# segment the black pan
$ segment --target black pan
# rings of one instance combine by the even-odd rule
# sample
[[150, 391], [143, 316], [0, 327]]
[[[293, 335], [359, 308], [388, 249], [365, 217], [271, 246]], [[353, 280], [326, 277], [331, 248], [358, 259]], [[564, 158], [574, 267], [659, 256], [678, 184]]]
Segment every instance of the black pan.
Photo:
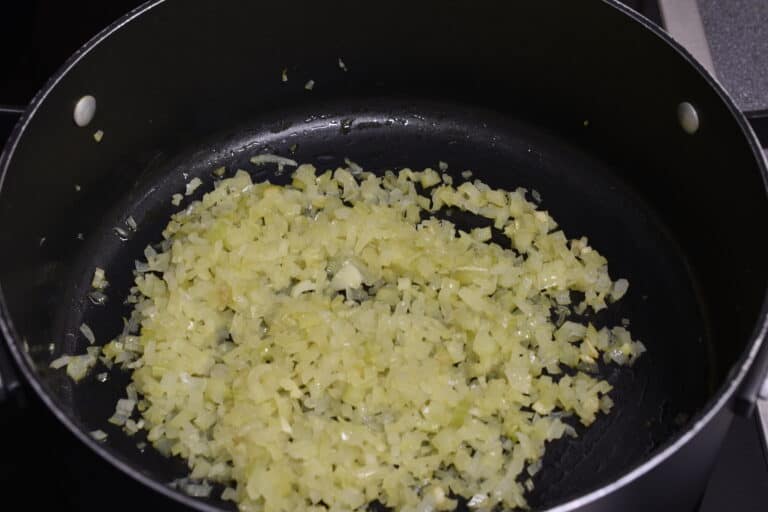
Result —
[[[127, 473], [163, 493], [199, 509], [233, 508], [218, 499], [191, 499], [166, 485], [187, 473], [185, 462], [136, 448], [137, 440], [106, 423], [130, 376], [115, 369], [106, 383], [91, 375], [78, 384], [46, 366], [56, 356], [83, 352], [88, 342], [76, 334], [82, 321], [92, 326], [102, 345], [120, 332], [127, 307], [120, 302], [133, 282], [130, 269], [147, 244], [156, 243], [173, 207], [169, 198], [195, 176], [205, 183], [187, 203], [212, 188], [214, 168], [248, 169], [256, 180], [286, 183], [289, 175], [248, 163], [254, 153], [275, 153], [332, 169], [349, 158], [371, 170], [433, 167], [442, 159], [458, 181], [466, 168], [493, 187], [534, 189], [569, 237], [585, 235], [609, 259], [612, 276], [629, 278], [631, 290], [622, 301], [590, 320], [612, 326], [629, 317], [632, 332], [649, 350], [631, 369], [605, 366], [600, 374], [614, 386], [615, 409], [577, 437], [551, 443], [528, 500], [534, 509], [607, 510], [683, 509], [696, 503], [734, 408], [749, 409], [763, 370], [752, 362], [760, 346], [765, 322], [762, 303], [768, 278], [755, 229], [767, 212], [764, 161], [745, 120], [718, 85], [669, 39], [614, 2], [538, 2], [454, 4], [390, 2], [381, 7], [345, 3], [323, 6], [294, 2], [256, 6], [249, 2], [168, 1], [148, 4], [105, 31], [73, 58], [32, 103], [0, 159], [0, 239], [5, 248], [0, 275], [3, 329], [16, 366], [59, 418], [83, 441]], [[94, 266], [105, 268], [111, 283], [107, 306], [95, 306], [87, 297]], [[97, 100], [96, 119], [84, 130], [71, 123], [73, 104], [86, 93]], [[95, 443], [86, 433], [99, 428], [110, 434], [106, 445]], [[686, 107], [699, 117], [693, 128], [679, 119]], [[129, 215], [139, 224], [134, 232], [125, 226]], [[459, 217], [459, 227], [470, 227], [475, 219]], [[91, 136], [97, 128], [105, 133], [99, 144]], [[317, 84], [310, 92], [303, 85], [310, 78]], [[288, 66], [288, 83], [279, 77]], [[348, 72], [336, 64], [342, 56]], [[751, 364], [751, 378], [741, 383]]]

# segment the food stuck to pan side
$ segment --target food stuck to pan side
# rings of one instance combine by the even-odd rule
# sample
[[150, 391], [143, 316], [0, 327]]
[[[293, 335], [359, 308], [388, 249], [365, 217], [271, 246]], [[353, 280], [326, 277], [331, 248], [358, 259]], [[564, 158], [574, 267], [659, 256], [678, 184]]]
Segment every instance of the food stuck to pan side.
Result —
[[[144, 428], [156, 450], [186, 458], [191, 469], [188, 493], [209, 494], [211, 481], [226, 484], [222, 498], [235, 501], [242, 511], [363, 510], [374, 500], [400, 511], [452, 510], [462, 495], [475, 510], [524, 507], [548, 441], [576, 434], [569, 417], [587, 426], [612, 407], [609, 383], [596, 377], [598, 363], [629, 365], [646, 349], [622, 326], [599, 328], [573, 320], [573, 315], [603, 309], [626, 293], [627, 280], [610, 280], [606, 260], [583, 239], [568, 240], [550, 215], [525, 198], [526, 190], [495, 190], [477, 180], [454, 186], [451, 177], [433, 170], [388, 172], [379, 177], [354, 165], [319, 174], [311, 164], [297, 167], [288, 186], [252, 182], [249, 174], [241, 170], [171, 218], [157, 247], [145, 249], [146, 262], [138, 262], [127, 331], [102, 348], [105, 359], [132, 371], [132, 383], [111, 420], [132, 434]], [[474, 214], [485, 226], [462, 231], [449, 220], [456, 209]]]

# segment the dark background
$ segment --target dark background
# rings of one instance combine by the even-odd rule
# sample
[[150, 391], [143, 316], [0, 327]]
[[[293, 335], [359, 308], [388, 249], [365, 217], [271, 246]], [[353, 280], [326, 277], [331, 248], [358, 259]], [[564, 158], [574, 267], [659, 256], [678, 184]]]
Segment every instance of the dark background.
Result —
[[[114, 511], [144, 509], [181, 510], [178, 505], [149, 491], [117, 471], [81, 445], [33, 396], [29, 390], [24, 390], [24, 405], [14, 402], [0, 406], [0, 488], [5, 503], [15, 503], [9, 509], [25, 507], [93, 511], [106, 509]], [[136, 0], [4, 0], [0, 5], [0, 106], [23, 106], [67, 58], [91, 37], [121, 15], [143, 2]], [[716, 469], [701, 512], [712, 512], [721, 510], [748, 511], [768, 510], [768, 475], [753, 422], [746, 420], [737, 420], [723, 449], [723, 457]], [[626, 0], [627, 4], [658, 22], [658, 10], [654, 0]], [[13, 118], [0, 116], [0, 144], [10, 130]], [[733, 59], [715, 51], [714, 62], [723, 68]], [[727, 36], [719, 33], [716, 46], [729, 49]], [[705, 13], [705, 25], [717, 26], [712, 17], [714, 10], [710, 9]], [[744, 65], [738, 65], [740, 73], [750, 76]], [[763, 45], [768, 54], [768, 40], [758, 40]], [[756, 0], [754, 5], [761, 4], [766, 11], [765, 0]], [[730, 33], [740, 32], [731, 26]]]

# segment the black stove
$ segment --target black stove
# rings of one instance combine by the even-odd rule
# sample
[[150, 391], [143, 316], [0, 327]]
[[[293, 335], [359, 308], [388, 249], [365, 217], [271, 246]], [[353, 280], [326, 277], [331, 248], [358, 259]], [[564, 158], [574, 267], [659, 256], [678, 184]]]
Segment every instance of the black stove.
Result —
[[[143, 487], [109, 465], [77, 441], [34, 396], [31, 390], [25, 389], [18, 400], [0, 405], [0, 489], [5, 504], [23, 503], [32, 509], [56, 508], [62, 510], [98, 511], [145, 510], [182, 510], [181, 506]], [[768, 139], [768, 2], [764, 0], [625, 0], [626, 4], [657, 23], [662, 24], [714, 73], [744, 111], [749, 113], [755, 127], [765, 144]], [[12, 107], [22, 107], [71, 53], [92, 36], [122, 14], [142, 3], [138, 0], [5, 0], [0, 24], [0, 145], [16, 122]], [[725, 443], [700, 508], [700, 512], [728, 510], [748, 512], [768, 511], [768, 465], [762, 451], [756, 423], [750, 419], [736, 418]]]

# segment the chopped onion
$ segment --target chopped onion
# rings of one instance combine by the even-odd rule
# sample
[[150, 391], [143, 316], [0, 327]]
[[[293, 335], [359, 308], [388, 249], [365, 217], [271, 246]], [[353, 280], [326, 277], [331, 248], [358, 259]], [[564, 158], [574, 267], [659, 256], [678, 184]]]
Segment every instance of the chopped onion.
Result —
[[363, 280], [363, 276], [357, 267], [349, 261], [346, 261], [334, 276], [331, 282], [331, 287], [336, 290], [352, 289], [356, 289], [361, 287]]
[[528, 465], [527, 470], [528, 474], [532, 476], [533, 476], [540, 471], [543, 465], [542, 459], [539, 459]]
[[125, 423], [123, 429], [128, 435], [132, 435], [136, 434], [139, 430], [143, 428], [144, 424], [144, 420], [140, 420], [137, 422], [129, 418], [125, 420]]
[[70, 355], [64, 355], [52, 361], [49, 366], [54, 369], [59, 369], [65, 366], [69, 363], [70, 359]]
[[208, 497], [213, 489], [211, 485], [204, 481], [200, 482], [196, 482], [188, 478], [181, 478], [171, 482], [170, 486], [176, 488], [193, 497]]
[[82, 323], [79, 328], [80, 331], [90, 344], [93, 344], [96, 340], [95, 335], [92, 329], [86, 323]]
[[237, 499], [237, 492], [234, 488], [230, 487], [226, 487], [222, 493], [221, 495], [221, 499], [227, 501], [236, 501]]
[[279, 165], [295, 167], [298, 165], [295, 160], [277, 155], [271, 154], [261, 154], [256, 156], [255, 156], [250, 159], [251, 163], [258, 165], [270, 163], [274, 163]]
[[619, 300], [625, 295], [628, 290], [629, 286], [629, 282], [625, 279], [619, 279], [614, 282], [611, 292], [611, 296], [613, 300]]
[[[478, 180], [453, 185], [445, 164], [434, 170], [369, 173], [347, 159], [347, 167], [320, 173], [310, 165], [298, 165], [288, 186], [252, 182], [248, 172], [239, 171], [173, 217], [163, 232], [163, 242], [145, 250], [146, 262], [136, 262], [134, 285], [126, 302], [134, 308], [120, 335], [102, 348], [103, 357], [131, 371], [132, 381], [109, 421], [132, 435], [142, 430], [158, 452], [187, 459], [191, 474], [173, 485], [193, 496], [209, 496], [212, 481], [231, 486], [224, 494], [243, 509], [302, 510], [322, 501], [334, 509], [361, 510], [376, 498], [396, 509], [431, 511], [451, 509], [455, 504], [447, 492], [469, 497], [470, 509], [522, 508], [549, 442], [578, 432], [562, 418], [571, 417], [587, 426], [612, 409], [611, 385], [592, 372], [601, 356], [606, 363], [632, 364], [646, 348], [623, 326], [597, 328], [573, 319], [573, 312], [599, 311], [619, 296], [624, 284], [610, 278], [606, 260], [583, 239], [569, 241], [551, 216], [526, 198], [527, 190], [496, 190]], [[481, 227], [466, 232], [438, 216], [447, 209], [477, 216]], [[274, 155], [257, 155], [252, 163], [296, 167], [296, 161]], [[577, 305], [570, 301], [574, 291], [584, 296]]]
[[91, 283], [91, 287], [98, 290], [102, 290], [107, 287], [109, 283], [106, 279], [105, 275], [105, 271], [100, 267], [96, 267], [93, 275]]
[[89, 353], [83, 355], [69, 356], [66, 367], [66, 372], [69, 377], [75, 381], [78, 381], [85, 377], [89, 369], [95, 365], [97, 358]]
[[142, 261], [136, 260], [134, 262], [135, 271], [138, 273], [144, 273], [148, 272], [152, 269], [151, 268], [148, 263]]
[[123, 426], [130, 417], [136, 404], [136, 401], [131, 399], [119, 399], [116, 406], [115, 413], [107, 421], [118, 426]]
[[191, 182], [186, 184], [185, 193], [186, 196], [192, 195], [197, 188], [201, 185], [202, 185], [202, 180], [196, 177], [189, 181]]
[[210, 496], [213, 487], [209, 484], [189, 484], [183, 488], [184, 492], [193, 497], [206, 497]]
[[107, 435], [104, 431], [100, 430], [95, 430], [90, 432], [91, 437], [93, 437], [96, 441], [101, 442], [105, 441], [106, 440], [108, 436]]
[[345, 158], [344, 161], [348, 167], [351, 174], [354, 175], [358, 175], [362, 174], [364, 170], [361, 166], [347, 158]]
[[484, 494], [477, 494], [467, 501], [467, 506], [471, 508], [476, 508], [481, 506], [488, 501], [488, 496]]
[[127, 398], [131, 401], [135, 403], [138, 402], [138, 394], [136, 390], [135, 384], [131, 383], [126, 387], [126, 390]]

